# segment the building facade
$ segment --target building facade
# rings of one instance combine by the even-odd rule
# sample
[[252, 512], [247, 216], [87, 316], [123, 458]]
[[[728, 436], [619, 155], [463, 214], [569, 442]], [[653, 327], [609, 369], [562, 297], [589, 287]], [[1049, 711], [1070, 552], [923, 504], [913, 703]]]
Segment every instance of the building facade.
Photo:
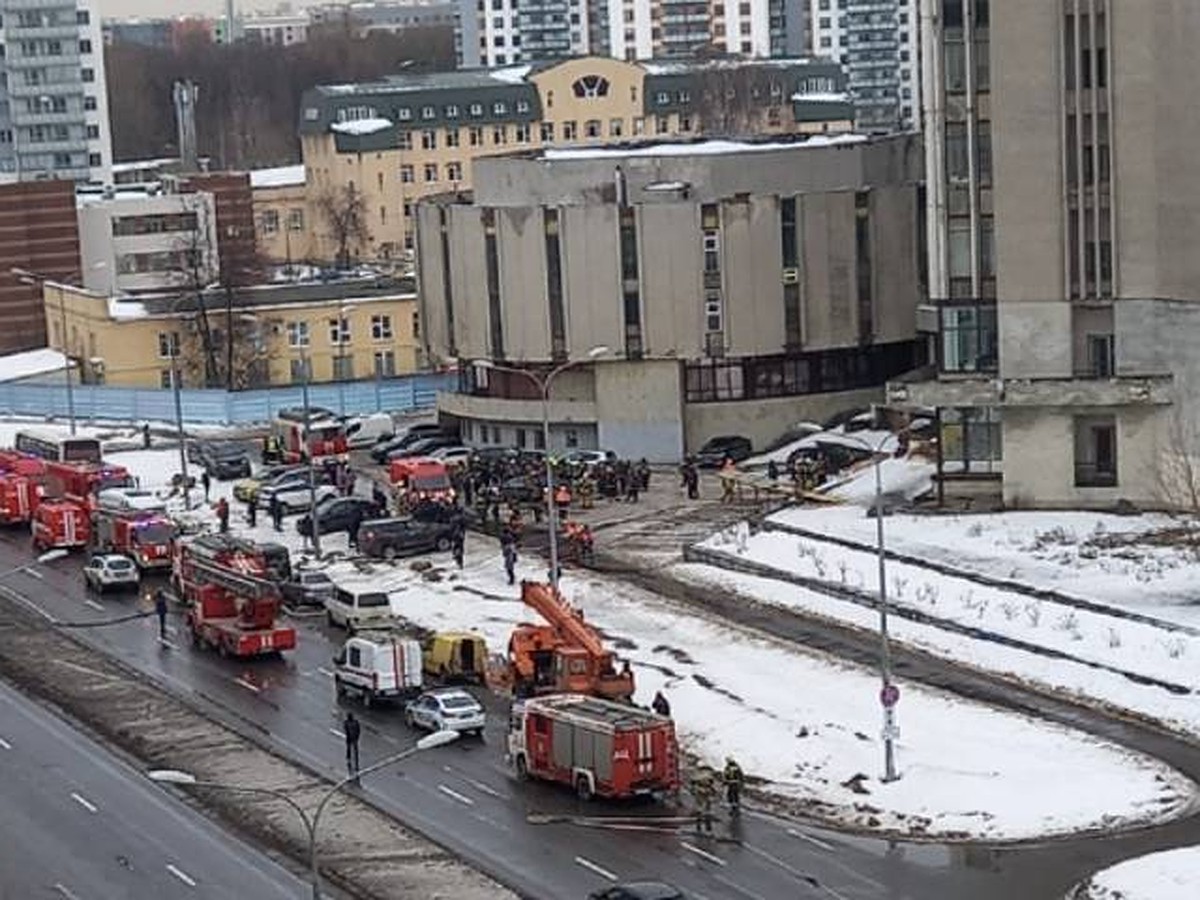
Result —
[[271, 264], [307, 262], [316, 259], [316, 251], [312, 237], [312, 218], [306, 191], [305, 166], [298, 165], [251, 171], [250, 176], [253, 200], [253, 211], [258, 252], [263, 262]]
[[272, 15], [268, 14], [244, 17], [240, 20], [242, 37], [246, 40], [269, 46], [290, 46], [306, 42], [308, 38], [309, 16], [306, 12]]
[[937, 334], [937, 378], [891, 385], [892, 400], [938, 407], [941, 414], [944, 492], [991, 491], [1010, 506], [1109, 507], [1123, 500], [1146, 506], [1192, 506], [1197, 484], [1192, 461], [1200, 454], [1195, 397], [1200, 389], [1200, 370], [1194, 348], [1200, 337], [1200, 262], [1192, 246], [1189, 223], [1200, 214], [1196, 117], [1170, 115], [1200, 84], [1191, 59], [1200, 33], [1200, 7], [1185, 0], [1015, 0], [1001, 4], [970, 0], [940, 0], [922, 7], [928, 29], [926, 86], [930, 305], [922, 317]]
[[851, 93], [855, 100], [857, 124], [860, 129], [875, 132], [889, 132], [918, 129], [921, 123], [920, 59], [921, 53], [920, 19], [917, 0], [808, 0], [810, 51], [815, 55], [837, 59], [847, 68]]
[[0, 0], [0, 74], [0, 180], [30, 180], [54, 178], [103, 184], [111, 182], [112, 153], [101, 23], [93, 0]]
[[554, 365], [576, 362], [549, 394], [553, 449], [600, 447], [636, 458], [673, 462], [714, 435], [746, 435], [759, 447], [792, 425], [881, 398], [883, 381], [918, 366], [922, 345], [915, 340], [915, 312], [919, 297], [918, 233], [921, 156], [919, 140], [911, 135], [871, 141], [849, 135], [748, 144], [718, 141], [576, 151], [546, 150], [478, 161], [473, 195], [444, 193], [418, 204], [420, 302], [431, 363], [459, 364], [463, 389], [440, 400], [440, 414], [457, 420], [471, 443], [540, 447], [541, 404], [528, 379], [496, 366], [546, 373]]
[[[417, 304], [411, 283], [360, 280], [266, 287], [234, 291], [231, 308], [223, 291], [205, 297], [208, 330], [212, 331], [218, 380], [212, 386], [224, 386], [224, 333], [234, 334], [234, 388], [302, 383], [306, 376], [313, 382], [381, 378], [416, 372], [421, 358]], [[52, 347], [84, 362], [83, 380], [133, 387], [171, 388], [177, 370], [183, 387], [205, 387], [203, 328], [195, 295], [170, 293], [130, 298], [47, 281], [44, 294], [45, 326]]]
[[853, 126], [851, 106], [837, 90], [844, 90], [844, 77], [835, 63], [777, 59], [758, 63], [631, 63], [600, 57], [587, 57], [538, 66], [400, 76], [378, 83], [320, 87], [303, 98], [300, 130], [312, 228], [321, 258], [332, 258], [336, 241], [323, 206], [344, 205], [348, 190], [358, 196], [368, 236], [352, 254], [360, 258], [402, 258], [414, 248], [413, 203], [425, 195], [471, 188], [474, 162], [482, 157], [544, 147], [583, 147], [702, 135], [788, 134], [849, 131]]

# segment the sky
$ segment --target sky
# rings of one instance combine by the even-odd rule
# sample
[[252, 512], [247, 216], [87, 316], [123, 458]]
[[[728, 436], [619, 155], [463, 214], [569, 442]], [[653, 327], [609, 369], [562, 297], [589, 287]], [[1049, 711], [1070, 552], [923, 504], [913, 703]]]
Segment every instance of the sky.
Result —
[[[165, 17], [201, 13], [212, 15], [223, 13], [225, 6], [224, 0], [97, 0], [102, 18], [119, 18], [137, 16], [148, 18]], [[280, 0], [235, 0], [238, 9], [242, 11], [272, 11], [280, 4]], [[293, 0], [292, 7], [298, 7], [305, 4]]]

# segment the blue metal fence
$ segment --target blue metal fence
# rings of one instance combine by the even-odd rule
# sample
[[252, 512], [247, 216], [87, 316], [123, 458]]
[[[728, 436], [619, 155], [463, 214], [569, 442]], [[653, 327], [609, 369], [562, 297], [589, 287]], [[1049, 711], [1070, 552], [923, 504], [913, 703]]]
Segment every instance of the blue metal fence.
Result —
[[[355, 414], [381, 411], [404, 412], [433, 408], [438, 390], [454, 390], [458, 383], [454, 374], [408, 376], [378, 380], [310, 385], [309, 404], [330, 409], [340, 414]], [[180, 392], [184, 420], [191, 423], [240, 424], [270, 420], [279, 408], [302, 406], [302, 390], [298, 385], [236, 392], [201, 389], [185, 389]], [[78, 419], [125, 421], [173, 421], [175, 417], [174, 394], [169, 388], [160, 390], [77, 384], [73, 389], [75, 414]], [[0, 414], [65, 417], [69, 414], [66, 385], [21, 383], [0, 383]]]

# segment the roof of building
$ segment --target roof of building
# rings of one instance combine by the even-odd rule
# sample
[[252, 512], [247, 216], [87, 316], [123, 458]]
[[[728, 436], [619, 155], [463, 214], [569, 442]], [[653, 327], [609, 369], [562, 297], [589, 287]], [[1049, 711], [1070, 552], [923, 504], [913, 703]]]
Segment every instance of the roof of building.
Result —
[[687, 142], [674, 141], [572, 148], [549, 148], [534, 152], [535, 157], [549, 161], [600, 158], [663, 157], [688, 157], [784, 150], [798, 150], [861, 143], [868, 140], [867, 136], [854, 133], [843, 134], [800, 136], [796, 140], [742, 141], [716, 139]]
[[270, 188], [303, 185], [306, 181], [306, 173], [305, 166], [301, 164], [253, 170], [249, 173], [252, 188]]
[[[332, 276], [326, 280], [289, 284], [267, 284], [234, 289], [233, 307], [243, 310], [326, 304], [330, 302], [351, 303], [415, 295], [415, 281], [411, 278], [397, 278], [385, 276], [349, 277]], [[140, 294], [133, 298], [110, 298], [110, 314], [117, 318], [136, 318], [155, 316], [188, 314], [200, 308], [197, 296], [191, 292], [167, 292], [156, 294]], [[224, 289], [214, 285], [204, 292], [206, 307], [225, 303]]]
[[58, 350], [42, 348], [0, 356], [0, 382], [16, 381], [44, 374], [64, 371], [70, 364], [66, 356]]

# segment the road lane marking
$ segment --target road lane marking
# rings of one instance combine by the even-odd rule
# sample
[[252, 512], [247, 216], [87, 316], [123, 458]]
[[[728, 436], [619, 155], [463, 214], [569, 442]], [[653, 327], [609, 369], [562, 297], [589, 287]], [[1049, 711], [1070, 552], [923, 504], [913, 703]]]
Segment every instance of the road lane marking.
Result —
[[5, 586], [0, 585], [0, 593], [19, 603], [26, 608], [39, 615], [47, 621], [53, 623], [56, 621], [54, 616], [22, 594]]
[[0, 738], [0, 749], [8, 750], [12, 750], [12, 745], [8, 742], [2, 738]]
[[240, 677], [233, 679], [236, 684], [256, 694], [261, 693], [261, 688], [248, 681], [243, 677]]
[[824, 841], [806, 834], [798, 830], [789, 828], [786, 833], [789, 835], [825, 850], [832, 852], [835, 848], [830, 844]]
[[334, 728], [328, 728], [329, 732], [334, 735], [341, 739], [345, 738], [344, 732]]
[[474, 800], [442, 784], [438, 784], [438, 790], [465, 805], [474, 806]]
[[60, 883], [55, 883], [53, 887], [60, 895], [68, 900], [79, 900], [78, 896], [71, 891], [66, 887]]
[[618, 880], [618, 876], [597, 864], [581, 856], [576, 856], [573, 861], [578, 865], [610, 881], [615, 882]]
[[71, 792], [70, 797], [90, 813], [94, 814], [98, 812], [98, 807], [76, 792]]
[[193, 878], [173, 864], [167, 864], [166, 868], [171, 874], [190, 887], [195, 887], [197, 883]]
[[84, 601], [84, 605], [88, 606], [98, 611], [103, 612], [105, 611], [105, 607], [100, 603], [90, 598], [89, 598]]
[[319, 667], [316, 671], [328, 677], [334, 677], [334, 672], [324, 667]]
[[35, 569], [28, 567], [18, 570], [23, 573], [38, 580], [44, 580], [45, 576], [43, 575]]
[[447, 765], [443, 765], [443, 771], [454, 775], [481, 792], [490, 796], [500, 799], [508, 799], [507, 795], [495, 789], [483, 782], [466, 775], [456, 770], [453, 766]]
[[726, 861], [711, 853], [686, 841], [681, 841], [680, 844], [683, 848], [700, 857], [723, 867], [727, 865]]

